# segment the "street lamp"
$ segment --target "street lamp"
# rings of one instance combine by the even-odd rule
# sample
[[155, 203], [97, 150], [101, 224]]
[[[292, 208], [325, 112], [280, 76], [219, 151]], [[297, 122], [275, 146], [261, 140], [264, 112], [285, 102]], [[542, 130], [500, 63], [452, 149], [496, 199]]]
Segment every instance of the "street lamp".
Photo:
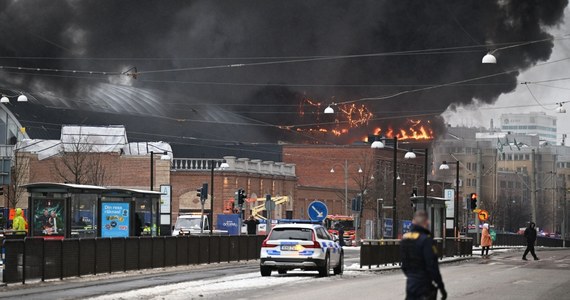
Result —
[[[397, 171], [397, 161], [398, 139], [396, 135], [393, 138], [393, 188], [392, 210], [393, 228], [393, 237], [397, 239], [398, 238], [397, 201], [397, 182], [399, 178]], [[373, 149], [381, 149], [385, 147], [385, 145], [382, 140], [386, 141], [388, 139], [384, 137], [378, 137], [372, 142], [371, 147]]]
[[[460, 163], [458, 160], [454, 162], [451, 162], [452, 164], [456, 164], [456, 176], [455, 191], [454, 212], [454, 221], [453, 219], [454, 234], [457, 238], [458, 234], [457, 227], [458, 212], [459, 200], [459, 173]], [[447, 162], [443, 161], [444, 162], [440, 165], [439, 170], [449, 170], [450, 168]]]
[[18, 95], [11, 96], [3, 95], [0, 99], [0, 103], [1, 103], [5, 104], [10, 103], [10, 98], [17, 98], [17, 102], [28, 102], [28, 98], [22, 93], [21, 93]]
[[229, 164], [226, 162], [221, 161], [221, 163], [220, 164], [220, 160], [215, 160], [211, 159], [209, 162], [210, 166], [211, 179], [210, 194], [210, 217], [209, 215], [210, 223], [210, 235], [214, 234], [213, 233], [213, 228], [214, 206], [214, 175], [215, 165], [219, 163], [219, 169], [224, 170], [224, 169], [229, 168]]
[[485, 64], [496, 64], [497, 62], [496, 57], [493, 55], [494, 51], [490, 51], [492, 52], [488, 52], [482, 59], [482, 63]]
[[[349, 164], [348, 160], [344, 160], [344, 165], [338, 164], [335, 165], [331, 168], [330, 173], [335, 173], [334, 166], [339, 166], [343, 168], [344, 172], [344, 182], [345, 194], [344, 192], [345, 200], [345, 215], [348, 216], [348, 172], [350, 164]], [[362, 167], [358, 166], [359, 167], [358, 172], [359, 173], [363, 173]]]
[[[429, 157], [428, 153], [428, 148], [425, 148], [423, 154], [425, 158], [424, 163], [424, 211], [427, 211], [427, 199], [428, 187], [430, 184], [428, 180], [428, 169], [429, 161], [428, 157]], [[414, 149], [412, 149], [406, 153], [404, 157], [406, 159], [414, 159], [417, 157], [415, 151], [414, 153]]]
[[324, 111], [324, 114], [334, 114], [334, 110], [330, 105], [326, 107]]
[[560, 103], [555, 103], [559, 105], [560, 106], [556, 107], [555, 112], [558, 113], [566, 113], [566, 110], [564, 106], [562, 105], [567, 102], [558, 102]]

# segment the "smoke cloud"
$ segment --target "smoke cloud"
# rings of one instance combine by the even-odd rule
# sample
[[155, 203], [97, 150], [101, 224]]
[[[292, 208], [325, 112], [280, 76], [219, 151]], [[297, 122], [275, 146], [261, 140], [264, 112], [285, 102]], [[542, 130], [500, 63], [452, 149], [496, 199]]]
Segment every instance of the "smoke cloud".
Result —
[[[299, 116], [297, 103], [308, 97], [324, 103], [339, 102], [367, 97], [388, 95], [424, 86], [457, 81], [514, 69], [523, 70], [550, 58], [554, 41], [549, 41], [498, 51], [496, 65], [481, 65], [481, 57], [492, 48], [484, 45], [548, 39], [548, 27], [560, 25], [568, 0], [380, 1], [205, 1], [56, 1], [3, 1], [0, 6], [3, 23], [0, 29], [0, 65], [60, 69], [95, 70], [121, 72], [134, 65], [140, 71], [284, 60], [291, 57], [359, 54], [471, 46], [457, 51], [425, 55], [382, 56], [260, 66], [146, 74], [127, 80], [84, 74], [80, 78], [40, 76], [46, 72], [4, 71], [0, 73], [1, 88], [29, 91], [41, 101], [41, 93], [85, 101], [96, 98], [92, 93], [102, 84], [124, 84], [144, 92], [155, 91], [166, 109], [163, 114], [173, 118], [192, 117], [178, 105], [182, 103], [194, 111], [206, 115], [209, 108], [204, 103], [218, 104], [217, 108], [234, 112], [249, 121], [285, 125], [311, 123], [309, 115]], [[392, 117], [416, 115], [421, 119], [432, 120], [436, 129], [441, 127], [440, 113], [452, 104], [469, 104], [475, 99], [483, 103], [493, 103], [501, 94], [513, 91], [517, 85], [517, 71], [466, 84], [411, 93], [388, 99], [364, 102], [377, 120], [370, 121], [370, 128], [405, 122]], [[294, 132], [296, 127], [280, 128], [244, 127], [269, 141], [307, 137]], [[314, 110], [315, 122], [336, 122], [335, 117], [321, 116]], [[77, 109], [85, 109], [84, 102], [76, 102]], [[43, 59], [22, 57], [50, 57], [66, 59]], [[370, 130], [366, 128], [359, 131], [358, 136]], [[205, 82], [228, 83], [232, 84], [202, 84]], [[136, 115], [136, 110], [123, 112]], [[282, 106], [258, 106], [270, 104]]]

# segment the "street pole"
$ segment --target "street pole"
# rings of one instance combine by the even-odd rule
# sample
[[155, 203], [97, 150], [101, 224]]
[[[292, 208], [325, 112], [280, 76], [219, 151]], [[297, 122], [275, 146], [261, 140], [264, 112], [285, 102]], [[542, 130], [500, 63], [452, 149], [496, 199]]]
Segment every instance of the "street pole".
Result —
[[153, 191], [154, 181], [154, 162], [153, 164], [154, 152], [152, 151], [150, 151], [150, 191]]
[[[481, 149], [477, 147], [477, 157], [476, 178], [476, 192], [478, 199], [478, 201], [482, 202], [481, 190], [482, 164], [482, 156]], [[471, 214], [474, 216], [476, 228], [476, 240], [474, 244], [478, 245], [480, 241], [480, 234], [479, 223], [480, 225], [479, 219], [476, 214]], [[479, 205], [481, 204], [480, 202]], [[468, 233], [468, 228], [467, 231]]]
[[458, 219], [459, 193], [459, 177], [460, 163], [457, 159], [456, 164], [456, 181], [455, 200], [454, 219], [454, 223], [455, 237], [458, 237], [458, 231], [457, 229]]
[[394, 239], [398, 239], [398, 228], [397, 201], [397, 155], [398, 143], [397, 145], [398, 140], [396, 136], [394, 138], [393, 169], [393, 204], [392, 202], [393, 210], [392, 214], [393, 224], [393, 237]]
[[429, 163], [428, 156], [428, 148], [425, 148], [425, 152], [424, 169], [424, 211], [427, 211], [427, 203], [428, 185], [428, 161]]
[[[211, 188], [210, 211], [210, 235], [214, 234], [213, 233], [213, 226], [214, 206], [213, 204], [214, 200], [214, 167], [215, 161], [213, 160], [210, 161], [211, 173], [211, 183], [210, 190]], [[238, 229], [241, 231], [241, 228]]]
[[531, 149], [531, 165], [532, 169], [531, 180], [531, 216], [530, 221], [536, 223], [536, 188], [537, 190], [536, 183], [536, 164], [535, 149]]
[[563, 247], [566, 247], [566, 240], [567, 214], [567, 201], [566, 196], [567, 192], [566, 185], [566, 175], [562, 173], [563, 187], [563, 219], [561, 225], [561, 235], [563, 242]]
[[344, 195], [345, 197], [345, 216], [348, 216], [348, 160], [345, 159], [344, 174], [345, 193]]

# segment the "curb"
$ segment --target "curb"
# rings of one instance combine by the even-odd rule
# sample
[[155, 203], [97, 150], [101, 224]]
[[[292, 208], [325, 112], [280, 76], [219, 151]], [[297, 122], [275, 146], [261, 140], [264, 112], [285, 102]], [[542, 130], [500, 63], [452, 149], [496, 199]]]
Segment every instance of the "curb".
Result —
[[[386, 271], [397, 270], [401, 269], [401, 266], [397, 265], [393, 266], [384, 266], [378, 267], [372, 266], [369, 270], [367, 266], [363, 266], [362, 268], [350, 269], [345, 269], [345, 271], [367, 272], [379, 272]], [[467, 256], [465, 257], [456, 257], [450, 258], [444, 261], [440, 260], [439, 259], [439, 264], [445, 264], [458, 262], [475, 259], [479, 259], [478, 257], [474, 256]]]

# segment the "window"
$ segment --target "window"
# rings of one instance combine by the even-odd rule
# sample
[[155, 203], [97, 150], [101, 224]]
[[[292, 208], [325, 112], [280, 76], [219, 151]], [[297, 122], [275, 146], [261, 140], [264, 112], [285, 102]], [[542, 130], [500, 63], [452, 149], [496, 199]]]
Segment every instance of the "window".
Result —
[[513, 183], [514, 182], [510, 181], [508, 183], [508, 188], [513, 188]]
[[504, 181], [500, 181], [500, 187], [502, 188], [506, 188], [506, 182]]
[[79, 194], [73, 196], [71, 203], [71, 238], [97, 237], [97, 194]]
[[477, 184], [477, 179], [472, 179], [472, 186], [475, 186], [476, 188]]
[[313, 230], [309, 228], [274, 228], [268, 240], [303, 240], [308, 241], [312, 240]]

